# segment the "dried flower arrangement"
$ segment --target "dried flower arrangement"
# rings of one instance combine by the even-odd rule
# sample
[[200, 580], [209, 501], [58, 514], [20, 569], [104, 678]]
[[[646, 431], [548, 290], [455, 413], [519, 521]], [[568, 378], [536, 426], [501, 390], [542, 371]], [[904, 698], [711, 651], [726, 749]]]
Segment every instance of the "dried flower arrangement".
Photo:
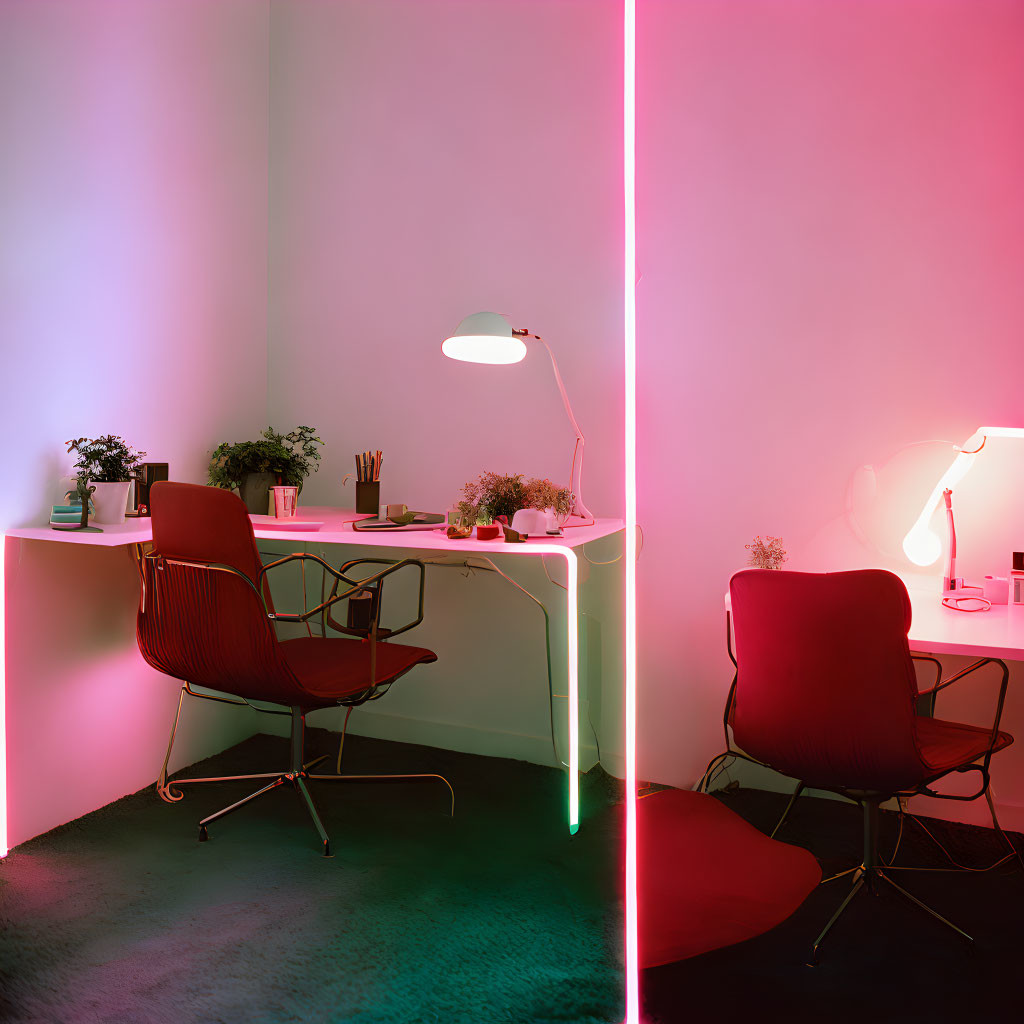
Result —
[[560, 488], [547, 479], [532, 478], [525, 481], [522, 474], [504, 475], [491, 472], [486, 472], [463, 486], [463, 496], [457, 504], [460, 514], [466, 519], [486, 524], [503, 515], [511, 522], [512, 516], [522, 508], [553, 509], [560, 522], [573, 511], [575, 497], [568, 488]]
[[778, 570], [787, 559], [787, 553], [781, 538], [770, 536], [764, 539], [758, 535], [751, 544], [744, 545], [746, 549], [750, 551], [748, 565], [752, 567]]

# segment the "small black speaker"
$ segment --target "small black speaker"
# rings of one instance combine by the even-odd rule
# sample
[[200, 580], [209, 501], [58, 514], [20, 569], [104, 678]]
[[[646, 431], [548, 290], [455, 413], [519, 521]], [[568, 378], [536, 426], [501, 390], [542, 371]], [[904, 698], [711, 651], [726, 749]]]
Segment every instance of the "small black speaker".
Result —
[[165, 463], [141, 463], [138, 468], [133, 480], [134, 485], [132, 506], [126, 514], [137, 516], [149, 516], [149, 492], [153, 484], [160, 481], [167, 481], [169, 477], [169, 466]]

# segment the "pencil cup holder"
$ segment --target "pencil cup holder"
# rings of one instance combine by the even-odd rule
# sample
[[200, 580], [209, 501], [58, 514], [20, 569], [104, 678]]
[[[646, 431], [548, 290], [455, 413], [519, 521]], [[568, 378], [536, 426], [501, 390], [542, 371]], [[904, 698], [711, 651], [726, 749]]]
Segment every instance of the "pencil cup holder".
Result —
[[361, 513], [377, 513], [379, 506], [380, 481], [356, 481], [356, 512]]

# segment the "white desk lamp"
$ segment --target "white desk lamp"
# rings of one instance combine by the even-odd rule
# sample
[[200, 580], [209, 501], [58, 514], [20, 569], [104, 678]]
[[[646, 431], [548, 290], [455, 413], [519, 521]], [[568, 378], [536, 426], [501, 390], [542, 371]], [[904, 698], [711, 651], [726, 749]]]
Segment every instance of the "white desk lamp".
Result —
[[922, 567], [930, 565], [937, 561], [943, 551], [940, 537], [930, 528], [930, 521], [946, 491], [951, 490], [966, 474], [989, 437], [1011, 437], [1024, 439], [1024, 428], [996, 427], [980, 427], [960, 449], [953, 462], [936, 484], [919, 516], [903, 540], [903, 549], [908, 558], [915, 564]]
[[581, 482], [584, 447], [584, 437], [574, 416], [553, 352], [543, 339], [526, 331], [512, 328], [503, 314], [490, 312], [479, 312], [463, 319], [453, 334], [442, 343], [442, 351], [446, 356], [463, 361], [490, 364], [509, 364], [521, 361], [527, 353], [526, 340], [539, 341], [548, 353], [568, 418], [576, 435], [570, 482], [570, 489], [575, 498], [574, 514], [589, 519], [595, 518], [582, 500]]
[[[941, 500], [945, 504], [948, 534], [947, 566], [943, 578], [943, 605], [962, 611], [986, 611], [992, 603], [981, 595], [983, 588], [966, 585], [963, 579], [956, 577], [956, 536], [952, 505], [952, 487], [965, 476], [990, 436], [1024, 438], [1024, 428], [992, 427], [980, 427], [959, 450], [953, 462], [937, 483], [923, 509], [903, 541], [903, 549], [908, 558], [918, 566], [932, 565], [941, 555], [942, 547], [940, 538], [930, 527], [930, 521]], [[967, 602], [971, 607], [961, 607], [961, 601]]]

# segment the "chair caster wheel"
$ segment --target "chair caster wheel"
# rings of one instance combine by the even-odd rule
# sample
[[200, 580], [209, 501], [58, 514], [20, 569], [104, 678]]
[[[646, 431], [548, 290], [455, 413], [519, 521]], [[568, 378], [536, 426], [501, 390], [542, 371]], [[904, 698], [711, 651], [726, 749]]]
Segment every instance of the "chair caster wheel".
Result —
[[209, 838], [207, 828], [205, 825], [200, 825], [198, 838], [199, 842], [206, 842]]

